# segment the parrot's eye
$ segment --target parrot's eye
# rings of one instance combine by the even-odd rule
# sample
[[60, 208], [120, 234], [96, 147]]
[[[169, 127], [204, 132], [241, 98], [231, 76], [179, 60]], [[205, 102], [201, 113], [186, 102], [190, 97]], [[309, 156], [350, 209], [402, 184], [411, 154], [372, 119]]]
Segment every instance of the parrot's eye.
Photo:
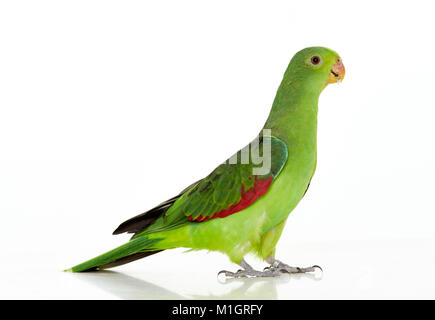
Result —
[[321, 60], [319, 56], [312, 56], [311, 58], [311, 62], [313, 65], [317, 65], [319, 64]]

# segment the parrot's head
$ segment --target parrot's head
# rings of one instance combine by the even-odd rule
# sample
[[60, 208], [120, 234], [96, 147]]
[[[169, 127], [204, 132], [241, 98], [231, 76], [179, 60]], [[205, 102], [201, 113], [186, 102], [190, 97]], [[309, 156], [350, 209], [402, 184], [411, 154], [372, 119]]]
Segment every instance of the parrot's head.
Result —
[[345, 75], [345, 69], [340, 56], [332, 50], [324, 47], [308, 47], [296, 53], [289, 64], [288, 72], [296, 76], [296, 78], [310, 85], [318, 85], [321, 90], [329, 84], [334, 83], [341, 82]]

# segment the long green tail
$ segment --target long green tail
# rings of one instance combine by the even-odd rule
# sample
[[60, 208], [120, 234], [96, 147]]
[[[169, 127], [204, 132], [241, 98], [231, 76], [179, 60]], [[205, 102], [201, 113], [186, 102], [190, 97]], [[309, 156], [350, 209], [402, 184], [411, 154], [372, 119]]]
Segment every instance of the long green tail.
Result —
[[[161, 251], [161, 249], [153, 249], [153, 244], [161, 240], [162, 239], [150, 239], [146, 237], [141, 237], [139, 238], [133, 239], [125, 244], [105, 253], [87, 261], [75, 266], [70, 269], [64, 270], [71, 272], [82, 272], [111, 267], [121, 264], [126, 263], [115, 263], [122, 259], [129, 262], [149, 255]], [[127, 258], [132, 257], [134, 258]]]

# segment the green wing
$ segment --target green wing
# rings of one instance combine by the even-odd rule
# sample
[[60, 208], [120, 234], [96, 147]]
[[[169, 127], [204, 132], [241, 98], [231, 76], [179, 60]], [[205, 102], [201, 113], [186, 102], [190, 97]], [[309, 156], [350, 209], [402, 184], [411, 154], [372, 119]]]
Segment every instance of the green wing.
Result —
[[288, 155], [287, 147], [284, 142], [274, 137], [258, 138], [220, 165], [206, 177], [193, 185], [176, 199], [170, 207], [153, 223], [137, 233], [134, 237], [160, 231], [173, 229], [189, 223], [197, 223], [216, 218], [222, 218], [240, 211], [253, 204], [257, 199], [265, 194], [282, 169], [286, 162]]

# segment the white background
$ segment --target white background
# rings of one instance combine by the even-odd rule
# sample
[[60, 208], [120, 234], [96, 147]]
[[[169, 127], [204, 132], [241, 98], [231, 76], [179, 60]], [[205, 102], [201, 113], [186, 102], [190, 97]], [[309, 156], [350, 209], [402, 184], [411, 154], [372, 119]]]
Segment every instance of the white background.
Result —
[[[0, 298], [80, 298], [84, 299], [145, 298], [435, 298], [433, 270], [435, 260], [434, 147], [434, 96], [435, 53], [433, 8], [428, 1], [366, 1], [359, 3], [348, 1], [248, 1], [3, 1], [0, 5], [0, 248]], [[327, 46], [341, 54], [347, 71], [343, 84], [327, 86], [319, 101], [318, 168], [308, 193], [291, 215], [278, 247], [277, 258], [295, 266], [319, 264], [326, 270], [321, 281], [305, 276], [231, 282], [224, 285], [216, 281], [219, 269], [238, 269], [219, 253], [185, 253], [179, 248], [103, 273], [81, 274], [62, 273], [64, 269], [121, 244], [128, 236], [110, 236], [119, 223], [169, 198], [204, 175], [253, 138], [264, 123], [284, 71], [294, 52], [312, 45]], [[259, 269], [265, 264], [248, 258]]]

